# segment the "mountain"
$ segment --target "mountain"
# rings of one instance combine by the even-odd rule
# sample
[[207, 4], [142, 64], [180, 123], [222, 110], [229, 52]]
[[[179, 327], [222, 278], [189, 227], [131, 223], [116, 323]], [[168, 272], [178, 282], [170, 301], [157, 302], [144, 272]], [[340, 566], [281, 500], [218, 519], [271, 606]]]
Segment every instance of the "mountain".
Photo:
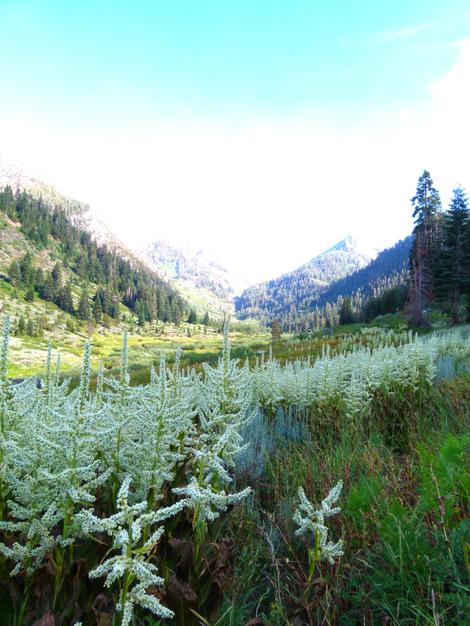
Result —
[[306, 311], [311, 310], [322, 293], [334, 282], [366, 266], [377, 252], [362, 248], [352, 237], [348, 236], [344, 239], [295, 270], [280, 277], [248, 288], [235, 301], [236, 311], [241, 318], [255, 317], [264, 322], [269, 322], [273, 319], [282, 319], [288, 316], [296, 317]]
[[[109, 327], [131, 327], [136, 321], [140, 326], [157, 321], [178, 323], [188, 315], [190, 305], [175, 288], [146, 261], [123, 245], [95, 216], [87, 205], [65, 197], [56, 190], [2, 160], [0, 164], [0, 297], [0, 308], [15, 313], [14, 323], [19, 324], [24, 311], [28, 316], [28, 303], [43, 303], [50, 315], [47, 325], [57, 324], [60, 317], [63, 327], [83, 329], [92, 323]], [[38, 311], [34, 319], [26, 318], [35, 329], [43, 328], [44, 321]]]
[[97, 215], [88, 204], [69, 197], [54, 187], [37, 178], [21, 165], [11, 162], [0, 154], [0, 189], [9, 186], [14, 192], [25, 191], [33, 197], [46, 203], [52, 210], [57, 209], [65, 213], [72, 224], [81, 229], [90, 233], [96, 242], [118, 253], [125, 258], [136, 262], [145, 263], [145, 259], [141, 258], [124, 244]]
[[223, 311], [233, 311], [233, 300], [235, 295], [240, 292], [247, 286], [247, 282], [230, 273], [226, 267], [215, 259], [215, 255], [203, 249], [193, 249], [189, 246], [182, 248], [174, 247], [161, 240], [156, 240], [145, 249], [142, 254], [152, 265], [159, 272], [202, 309], [205, 307], [211, 315], [216, 315]]
[[233, 313], [233, 296], [247, 286], [247, 282], [234, 276], [220, 263], [214, 260], [214, 255], [200, 249], [194, 250], [189, 247], [182, 249], [173, 247], [161, 240], [157, 240], [142, 252], [137, 252], [127, 247], [106, 225], [87, 204], [70, 198], [32, 175], [22, 166], [12, 163], [0, 155], [0, 190], [6, 186], [10, 186], [15, 193], [19, 190], [25, 191], [33, 198], [47, 204], [51, 211], [57, 210], [66, 215], [71, 225], [90, 234], [96, 243], [131, 263], [159, 276], [184, 300], [190, 303], [201, 320], [207, 311], [212, 319], [221, 319], [226, 312]]
[[357, 270], [341, 279], [335, 281], [324, 291], [320, 295], [317, 302], [317, 306], [323, 306], [327, 304], [336, 302], [338, 298], [348, 296], [355, 299], [360, 296], [364, 299], [370, 296], [376, 296], [391, 288], [404, 285], [407, 281], [409, 261], [412, 237], [408, 236], [391, 247], [382, 251], [362, 269]]
[[[409, 236], [391, 247], [382, 251], [366, 264], [367, 252], [359, 252], [356, 242], [348, 237], [297, 270], [274, 281], [248, 289], [235, 303], [240, 317], [253, 316], [267, 323], [278, 318], [285, 330], [304, 331], [338, 323], [341, 305], [345, 297], [350, 297], [354, 316], [368, 321], [377, 315], [386, 312], [393, 312], [403, 304], [406, 293], [409, 259], [412, 238]], [[351, 272], [350, 269], [355, 263], [363, 265]], [[384, 295], [389, 294], [385, 303], [381, 300]], [[283, 303], [283, 307], [277, 306], [278, 300]], [[338, 278], [342, 271], [344, 276]]]

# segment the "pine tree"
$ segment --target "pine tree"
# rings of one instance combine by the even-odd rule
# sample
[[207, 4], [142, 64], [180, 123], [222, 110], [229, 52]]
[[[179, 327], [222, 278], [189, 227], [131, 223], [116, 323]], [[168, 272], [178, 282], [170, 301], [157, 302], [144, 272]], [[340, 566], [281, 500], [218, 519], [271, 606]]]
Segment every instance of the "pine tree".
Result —
[[62, 287], [61, 268], [61, 264], [57, 261], [52, 270], [51, 275], [54, 287], [54, 291], [56, 292]]
[[32, 256], [28, 251], [25, 255], [20, 262], [20, 267], [23, 285], [27, 286], [31, 285], [33, 281], [34, 271], [32, 264]]
[[415, 325], [420, 325], [424, 324], [423, 310], [427, 303], [433, 298], [433, 277], [435, 264], [438, 256], [440, 231], [440, 215], [441, 203], [439, 194], [435, 188], [429, 172], [425, 170], [419, 178], [416, 193], [412, 200], [414, 224], [413, 241], [410, 258], [409, 289], [409, 298], [408, 309]]
[[209, 314], [206, 310], [206, 312], [203, 319], [203, 325], [206, 327], [208, 327], [210, 323], [210, 319]]
[[40, 287], [40, 295], [44, 300], [52, 302], [54, 299], [56, 293], [53, 280], [51, 274], [47, 274], [43, 284]]
[[22, 286], [22, 277], [20, 268], [19, 264], [17, 260], [13, 260], [10, 265], [8, 271], [8, 277], [10, 281], [13, 286]]
[[16, 201], [12, 190], [10, 186], [6, 186], [0, 193], [0, 210], [6, 213], [11, 219], [16, 220], [17, 217], [16, 212]]
[[176, 302], [173, 302], [171, 308], [171, 320], [174, 324], [178, 326], [181, 322], [181, 312]]
[[354, 316], [352, 307], [351, 298], [346, 296], [343, 300], [340, 311], [339, 318], [340, 325], [346, 325], [354, 323]]
[[60, 288], [55, 300], [56, 304], [64, 311], [73, 315], [75, 312], [72, 294], [71, 285], [72, 284], [68, 283], [61, 288]]
[[119, 321], [120, 315], [120, 313], [119, 302], [117, 298], [114, 298], [112, 302], [110, 315], [115, 321]]
[[190, 309], [190, 311], [188, 317], [188, 323], [192, 324], [196, 324], [197, 322], [197, 315], [195, 309]]
[[435, 274], [435, 287], [436, 295], [439, 300], [449, 302], [453, 322], [457, 324], [461, 322], [460, 306], [462, 295], [468, 290], [470, 281], [470, 250], [468, 244], [468, 235], [470, 227], [470, 213], [465, 192], [460, 186], [454, 190], [448, 212], [444, 215], [443, 236], [442, 246], [437, 260]]
[[144, 309], [142, 301], [139, 301], [137, 304], [136, 311], [138, 319], [138, 326], [141, 327], [145, 326], [145, 318]]
[[166, 300], [164, 306], [162, 314], [162, 320], [165, 322], [171, 322], [171, 314], [170, 305], [168, 301], [169, 300]]
[[35, 292], [33, 287], [29, 287], [26, 291], [25, 296], [25, 300], [28, 302], [33, 302], [35, 297]]
[[90, 311], [89, 298], [87, 289], [83, 289], [80, 298], [77, 311], [77, 314], [79, 318], [86, 321], [90, 319]]
[[26, 329], [26, 325], [25, 318], [21, 315], [19, 319], [18, 324], [17, 331], [19, 335], [23, 335], [25, 333]]
[[93, 317], [96, 322], [99, 322], [101, 319], [103, 311], [102, 312], [101, 300], [99, 292], [97, 292], [94, 297], [93, 301], [93, 305], [92, 309]]

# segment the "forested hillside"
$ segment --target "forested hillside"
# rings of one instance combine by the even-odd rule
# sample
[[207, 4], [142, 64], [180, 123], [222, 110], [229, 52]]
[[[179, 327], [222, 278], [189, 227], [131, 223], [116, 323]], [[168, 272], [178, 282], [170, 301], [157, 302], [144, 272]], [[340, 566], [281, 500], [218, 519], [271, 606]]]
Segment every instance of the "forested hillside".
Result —
[[106, 322], [118, 322], [122, 312], [130, 312], [141, 325], [156, 319], [178, 323], [186, 312], [188, 307], [179, 294], [162, 278], [135, 257], [126, 258], [117, 251], [104, 244], [98, 243], [95, 237], [81, 224], [80, 213], [73, 212], [73, 207], [35, 197], [26, 191], [14, 191], [7, 185], [0, 193], [0, 218], [2, 223], [0, 249], [0, 268], [2, 280], [21, 293], [25, 300], [31, 302], [36, 298], [53, 303], [62, 310], [83, 321]]
[[276, 279], [251, 287], [243, 292], [241, 296], [235, 299], [237, 313], [243, 318], [250, 317], [255, 317], [268, 324], [272, 319], [295, 320], [304, 313], [312, 310], [316, 304], [320, 295], [332, 282], [341, 278], [366, 265], [371, 260], [371, 253], [360, 250], [357, 244], [350, 236], [330, 248], [294, 271], [283, 275]]
[[[411, 237], [407, 237], [394, 246], [379, 253], [376, 258], [357, 267], [361, 260], [354, 248], [354, 241], [349, 238], [294, 272], [278, 279], [246, 290], [236, 302], [240, 316], [254, 316], [269, 324], [274, 318], [280, 322], [284, 330], [304, 331], [338, 323], [344, 299], [349, 298], [350, 306], [353, 316], [363, 313], [365, 317], [373, 312], [377, 315], [383, 312], [381, 308], [380, 295], [396, 287], [401, 290], [407, 282]], [[394, 295], [403, 298], [402, 293]]]
[[203, 316], [206, 311], [214, 318], [223, 317], [224, 312], [233, 313], [233, 297], [245, 287], [247, 283], [232, 273], [209, 252], [201, 248], [193, 248], [189, 246], [175, 247], [160, 239], [148, 245], [143, 252], [143, 257], [149, 261], [159, 274], [169, 279], [170, 283], [175, 285], [179, 291], [187, 297]]

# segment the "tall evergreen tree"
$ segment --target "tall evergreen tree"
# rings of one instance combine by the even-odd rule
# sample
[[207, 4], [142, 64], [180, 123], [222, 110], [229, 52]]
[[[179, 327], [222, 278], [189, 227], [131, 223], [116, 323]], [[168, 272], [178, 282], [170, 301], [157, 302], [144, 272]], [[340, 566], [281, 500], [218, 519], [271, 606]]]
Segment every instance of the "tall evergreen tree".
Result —
[[354, 323], [354, 316], [352, 307], [351, 298], [346, 296], [343, 300], [340, 311], [339, 316], [340, 325], [345, 325]]
[[176, 302], [173, 302], [171, 306], [171, 320], [174, 324], [178, 326], [181, 322], [181, 312]]
[[8, 271], [8, 276], [10, 281], [13, 286], [22, 286], [22, 278], [20, 266], [17, 260], [13, 260], [10, 264]]
[[86, 321], [90, 319], [90, 312], [89, 297], [87, 289], [83, 289], [80, 298], [77, 311], [77, 314], [79, 318]]
[[97, 292], [94, 297], [93, 302], [92, 313], [93, 311], [93, 317], [96, 322], [100, 322], [102, 315], [103, 311], [102, 306], [100, 294], [100, 292]]
[[56, 300], [56, 304], [64, 311], [69, 313], [73, 315], [75, 313], [72, 294], [71, 285], [72, 284], [68, 283], [60, 288], [57, 294]]
[[34, 279], [34, 270], [32, 264], [32, 258], [31, 253], [27, 252], [20, 262], [20, 267], [22, 278], [23, 285], [27, 287], [31, 285]]
[[25, 295], [25, 300], [28, 302], [33, 302], [35, 297], [35, 292], [33, 287], [32, 286], [27, 288]]
[[433, 271], [438, 255], [440, 231], [440, 217], [441, 203], [439, 193], [434, 187], [432, 179], [429, 172], [425, 170], [418, 180], [416, 193], [412, 200], [414, 224], [413, 241], [410, 258], [409, 293], [409, 301], [408, 306], [413, 322], [417, 325], [422, 325], [424, 321], [423, 310], [426, 304], [432, 299], [433, 291]]
[[437, 298], [449, 303], [453, 322], [457, 324], [461, 322], [460, 308], [462, 295], [469, 289], [470, 279], [470, 255], [469, 242], [470, 214], [467, 197], [463, 188], [458, 187], [454, 190], [452, 199], [448, 210], [444, 217], [442, 247], [440, 251], [436, 265], [435, 278], [435, 290]]
[[28, 318], [28, 320], [26, 326], [26, 334], [31, 337], [35, 336], [34, 325], [31, 319]]

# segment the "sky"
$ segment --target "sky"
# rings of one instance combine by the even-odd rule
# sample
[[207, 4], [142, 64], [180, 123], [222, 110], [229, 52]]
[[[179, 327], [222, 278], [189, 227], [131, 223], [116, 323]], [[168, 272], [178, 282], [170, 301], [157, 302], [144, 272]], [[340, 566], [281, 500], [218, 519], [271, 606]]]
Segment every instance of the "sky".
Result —
[[301, 264], [349, 234], [369, 247], [383, 248], [408, 235], [412, 227], [410, 201], [423, 168], [429, 170], [446, 206], [457, 183], [470, 189], [470, 5], [467, 0], [255, 0], [119, 0], [43, 1], [0, 0], [0, 153], [71, 196], [89, 203], [94, 210], [126, 243], [139, 250], [155, 239], [210, 249], [231, 269], [252, 282], [274, 277]]

